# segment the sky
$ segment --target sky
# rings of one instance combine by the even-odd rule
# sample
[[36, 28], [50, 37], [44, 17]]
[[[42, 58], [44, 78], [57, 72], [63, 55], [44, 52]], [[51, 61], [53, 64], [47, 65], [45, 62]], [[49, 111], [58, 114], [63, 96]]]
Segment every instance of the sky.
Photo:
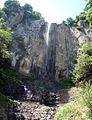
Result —
[[[75, 15], [79, 15], [80, 11], [81, 13], [85, 7], [87, 2], [84, 0], [17, 0], [19, 1], [21, 6], [25, 4], [25, 3], [29, 3], [33, 8], [34, 11], [40, 12], [45, 19], [45, 21], [52, 23], [61, 23], [64, 19], [65, 21], [68, 17], [72, 17], [73, 19], [77, 16]], [[5, 1], [6, 0], [0, 0], [0, 7], [2, 8]]]

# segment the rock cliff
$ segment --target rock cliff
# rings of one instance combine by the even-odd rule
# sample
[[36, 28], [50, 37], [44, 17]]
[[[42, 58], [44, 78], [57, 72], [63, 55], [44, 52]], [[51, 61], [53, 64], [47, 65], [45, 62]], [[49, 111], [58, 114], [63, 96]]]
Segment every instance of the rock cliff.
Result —
[[12, 27], [13, 34], [12, 37], [12, 41], [10, 46], [11, 60], [11, 61], [13, 68], [18, 71], [30, 76], [42, 79], [58, 80], [59, 79], [69, 79], [70, 74], [70, 70], [72, 69], [73, 64], [77, 63], [76, 62], [76, 53], [80, 46], [86, 42], [87, 42], [91, 41], [92, 37], [92, 32], [90, 31], [88, 31], [88, 25], [82, 21], [78, 23], [80, 24], [79, 25], [83, 26], [83, 29], [80, 31], [78, 30], [74, 27], [70, 27], [66, 25], [62, 24], [60, 24], [52, 23], [49, 30], [48, 34], [49, 38], [48, 45], [46, 42], [47, 37], [48, 23], [43, 21], [44, 20], [27, 20], [23, 21], [24, 12], [21, 8], [17, 13], [11, 13], [8, 18], [8, 23], [7, 21], [8, 26]]

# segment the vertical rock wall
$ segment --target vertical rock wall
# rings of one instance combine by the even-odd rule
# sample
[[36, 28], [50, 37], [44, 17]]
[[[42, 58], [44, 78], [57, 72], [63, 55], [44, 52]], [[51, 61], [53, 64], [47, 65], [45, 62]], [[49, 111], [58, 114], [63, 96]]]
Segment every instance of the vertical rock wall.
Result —
[[[19, 10], [19, 13], [11, 13], [8, 20], [8, 26], [12, 27], [12, 29], [14, 33], [12, 36], [12, 41], [10, 46], [11, 60], [12, 67], [16, 70], [23, 73], [24, 74], [41, 79], [48, 79], [52, 80], [65, 79], [69, 79], [70, 74], [70, 70], [72, 69], [73, 64], [75, 64], [76, 60], [76, 53], [79, 48], [83, 43], [88, 42], [90, 41], [92, 37], [91, 34], [92, 32], [89, 32], [87, 27], [81, 31], [80, 31], [73, 27], [71, 29], [69, 26], [62, 24], [60, 24], [52, 23], [50, 28], [49, 35], [49, 42], [47, 46], [46, 41], [47, 27], [48, 23], [47, 23], [42, 20], [33, 20], [35, 21], [30, 20], [26, 21], [28, 20], [23, 21], [23, 17], [24, 13], [22, 10]], [[82, 26], [85, 26], [82, 21]]]

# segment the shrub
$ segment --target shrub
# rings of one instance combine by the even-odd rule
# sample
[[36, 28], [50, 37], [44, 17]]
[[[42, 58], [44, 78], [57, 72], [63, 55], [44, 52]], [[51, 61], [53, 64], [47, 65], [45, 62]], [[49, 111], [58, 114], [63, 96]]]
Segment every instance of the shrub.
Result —
[[89, 45], [85, 44], [85, 46], [84, 44], [78, 53], [78, 57], [79, 55], [77, 62], [77, 63], [74, 68], [72, 73], [73, 77], [73, 82], [78, 86], [84, 86], [86, 82], [90, 82], [88, 81], [92, 82], [92, 54], [91, 56], [92, 52], [91, 53], [92, 49], [92, 45]]
[[75, 27], [79, 30], [83, 30], [81, 29], [84, 27], [80, 26]]
[[66, 106], [61, 110], [55, 114], [54, 120], [92, 120], [90, 119], [89, 119], [87, 114], [85, 114], [89, 111], [87, 111], [87, 107], [82, 103], [83, 102], [79, 100], [78, 102], [73, 103], [69, 104]]
[[74, 83], [70, 80], [66, 80], [60, 79], [59, 82], [61, 86], [63, 89], [66, 88], [70, 88], [75, 87]]
[[[92, 55], [92, 45], [90, 44], [91, 45], [84, 44], [81, 49], [85, 54]], [[85, 37], [86, 37], [86, 36], [85, 35]]]
[[92, 85], [91, 85], [87, 83], [81, 94], [81, 96], [84, 102], [89, 109], [89, 110], [92, 114]]
[[72, 106], [73, 107], [70, 106], [68, 106], [61, 111], [60, 112], [60, 113], [57, 118], [59, 118], [56, 120], [67, 120], [65, 119], [70, 120], [68, 119], [74, 120], [72, 118], [73, 114], [76, 114], [78, 112], [76, 108]]
[[66, 19], [66, 24], [72, 26], [74, 24], [74, 20], [70, 17]]

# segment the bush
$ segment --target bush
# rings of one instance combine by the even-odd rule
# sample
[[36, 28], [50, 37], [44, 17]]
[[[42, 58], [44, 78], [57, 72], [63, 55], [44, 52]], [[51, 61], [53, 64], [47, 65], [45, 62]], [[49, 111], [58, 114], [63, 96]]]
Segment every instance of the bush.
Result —
[[87, 83], [81, 94], [83, 100], [86, 105], [89, 109], [89, 110], [92, 114], [92, 85], [88, 84]]
[[[85, 54], [92, 55], [92, 45], [90, 45], [84, 44], [81, 49], [82, 49], [82, 50]], [[86, 36], [85, 35], [85, 37], [86, 37]]]
[[82, 26], [78, 26], [76, 27], [78, 30], [82, 30], [84, 28]]
[[66, 24], [72, 26], [74, 24], [74, 20], [70, 17], [66, 19]]
[[62, 88], [65, 89], [66, 87], [66, 89], [70, 88], [75, 87], [74, 83], [70, 80], [66, 80], [60, 79], [59, 82]]
[[73, 120], [74, 120], [73, 115], [74, 114], [76, 114], [78, 112], [76, 108], [72, 106], [73, 107], [69, 106], [66, 107], [61, 111], [60, 112], [57, 116], [57, 119], [54, 120], [70, 120], [68, 119]]
[[80, 100], [78, 100], [78, 102], [73, 103], [69, 104], [66, 106], [61, 110], [55, 114], [54, 120], [90, 120], [92, 119], [88, 118], [88, 114], [86, 114], [88, 111], [86, 106], [84, 105], [86, 104], [82, 104], [84, 103]]
[[85, 44], [85, 46], [84, 44], [78, 53], [78, 57], [79, 55], [77, 62], [77, 63], [74, 68], [72, 73], [73, 77], [73, 82], [78, 86], [84, 86], [86, 82], [89, 82], [89, 80], [92, 84], [92, 54], [91, 56], [92, 52], [91, 53], [92, 49], [92, 45], [89, 45]]

